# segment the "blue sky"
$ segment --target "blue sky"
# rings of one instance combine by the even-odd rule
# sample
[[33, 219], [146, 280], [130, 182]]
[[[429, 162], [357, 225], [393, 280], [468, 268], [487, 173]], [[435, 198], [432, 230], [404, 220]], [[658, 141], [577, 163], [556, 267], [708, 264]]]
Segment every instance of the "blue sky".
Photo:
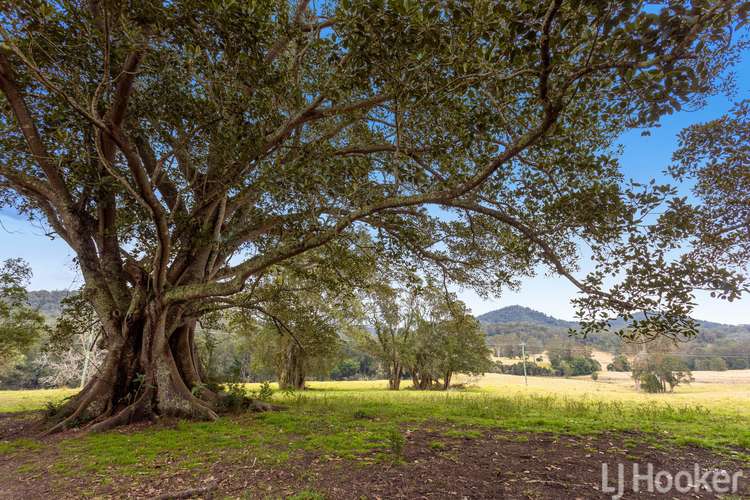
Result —
[[[737, 95], [733, 97], [722, 95], [711, 98], [706, 106], [696, 111], [684, 111], [663, 118], [659, 127], [650, 130], [651, 136], [642, 136], [640, 131], [632, 131], [622, 136], [620, 141], [625, 149], [621, 161], [625, 176], [646, 181], [653, 177], [663, 180], [662, 172], [669, 163], [672, 154], [677, 144], [676, 136], [681, 129], [691, 124], [706, 121], [720, 116], [730, 109], [733, 101], [750, 97], [750, 50], [743, 53], [743, 61], [736, 67]], [[73, 262], [74, 254], [60, 238], [53, 240], [46, 236], [42, 227], [33, 225], [7, 209], [0, 209], [0, 260], [13, 257], [23, 257], [32, 267], [34, 273], [30, 289], [76, 289], [83, 281]], [[460, 297], [478, 314], [509, 305], [518, 304], [533, 308], [562, 319], [574, 319], [570, 299], [575, 296], [576, 290], [566, 279], [541, 275], [524, 281], [520, 291], [508, 291], [502, 297], [485, 300], [468, 290], [459, 291]], [[699, 294], [697, 307], [694, 316], [699, 319], [733, 324], [742, 323], [750, 324], [750, 297], [731, 303], [712, 299], [706, 294]], [[582, 274], [587, 269], [582, 265]]]
[[[745, 50], [742, 59], [734, 69], [736, 80], [736, 96], [718, 95], [710, 99], [705, 107], [692, 111], [684, 111], [662, 118], [660, 127], [649, 129], [651, 136], [642, 136], [640, 130], [633, 130], [623, 135], [620, 140], [624, 150], [621, 160], [622, 169], [626, 176], [643, 181], [653, 178], [666, 182], [671, 180], [662, 173], [669, 164], [673, 152], [677, 146], [677, 135], [686, 126], [720, 117], [731, 109], [733, 102], [750, 98], [750, 50]], [[574, 320], [570, 299], [576, 295], [577, 289], [563, 278], [542, 276], [525, 281], [518, 292], [509, 291], [499, 298], [485, 301], [470, 291], [458, 292], [462, 299], [469, 304], [476, 315], [501, 307], [517, 304], [533, 308], [562, 319]], [[707, 293], [699, 293], [697, 297], [697, 307], [693, 316], [699, 319], [731, 324], [750, 324], [750, 296], [732, 303], [711, 298]], [[582, 264], [582, 273], [587, 269]]]

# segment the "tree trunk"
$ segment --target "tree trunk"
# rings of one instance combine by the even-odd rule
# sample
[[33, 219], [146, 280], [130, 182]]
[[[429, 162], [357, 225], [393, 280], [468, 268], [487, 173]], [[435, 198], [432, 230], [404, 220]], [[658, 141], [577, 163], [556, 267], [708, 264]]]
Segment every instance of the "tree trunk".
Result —
[[[56, 416], [60, 420], [46, 433], [52, 433], [84, 425], [95, 432], [143, 420], [153, 420], [163, 416], [208, 420], [217, 420], [216, 410], [220, 399], [218, 395], [202, 388], [203, 381], [200, 375], [193, 342], [195, 321], [180, 322], [177, 327], [167, 328], [168, 313], [152, 303], [140, 318], [121, 321], [121, 330], [108, 332], [107, 353], [101, 367], [91, 378], [82, 390], [64, 406]], [[267, 405], [258, 404], [252, 409], [263, 410], [268, 409]]]
[[[90, 357], [95, 346], [94, 346], [96, 338], [89, 329], [81, 335], [81, 340], [84, 357], [82, 370], [80, 380], [79, 389], [83, 389], [88, 379], [90, 361]], [[87, 338], [90, 334], [93, 338], [91, 339]]]
[[294, 341], [289, 341], [286, 346], [283, 352], [278, 374], [279, 386], [282, 389], [288, 389], [301, 390], [305, 388], [305, 379], [304, 354], [300, 346]]
[[400, 363], [394, 361], [393, 365], [389, 371], [389, 390], [394, 390], [398, 391], [400, 388], [401, 377], [403, 370], [403, 368]]
[[451, 377], [452, 377], [452, 373], [453, 372], [449, 371], [445, 373], [443, 388], [445, 390], [449, 389], [450, 385]]
[[432, 388], [433, 379], [431, 373], [423, 371], [419, 373], [419, 384], [417, 388], [420, 390], [428, 390]]

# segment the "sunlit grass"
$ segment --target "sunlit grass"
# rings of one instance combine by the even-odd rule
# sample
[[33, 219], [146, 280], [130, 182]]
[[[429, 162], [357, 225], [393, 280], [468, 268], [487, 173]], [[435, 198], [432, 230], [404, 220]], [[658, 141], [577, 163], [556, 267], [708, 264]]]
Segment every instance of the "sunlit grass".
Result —
[[[636, 391], [629, 373], [604, 373], [596, 382], [589, 377], [566, 378], [550, 377], [528, 377], [528, 387], [524, 383], [524, 378], [519, 376], [492, 374], [474, 378], [458, 376], [455, 383], [466, 383], [467, 389], [461, 394], [474, 395], [520, 396], [526, 395], [557, 396], [572, 399], [600, 400], [607, 402], [615, 401], [647, 404], [668, 405], [680, 407], [701, 405], [715, 413], [750, 417], [750, 369], [724, 372], [695, 372], [696, 383], [677, 386], [674, 393], [662, 394], [648, 394]], [[310, 390], [304, 393], [312, 397], [356, 396], [361, 393], [371, 394], [378, 393], [389, 395], [397, 394], [397, 398], [414, 398], [431, 397], [435, 393], [409, 390], [410, 381], [402, 381], [402, 391], [395, 393], [387, 390], [387, 380], [369, 381], [313, 381], [306, 384]], [[260, 384], [246, 384], [250, 390], [258, 390]]]
[[[388, 391], [386, 381], [310, 382], [306, 391], [291, 392], [275, 390], [272, 401], [285, 409], [261, 414], [246, 413], [222, 417], [218, 422], [180, 422], [173, 426], [156, 425], [131, 432], [116, 431], [73, 437], [45, 445], [30, 440], [0, 441], [0, 452], [28, 458], [24, 467], [34, 468], [33, 453], [45, 453], [50, 445], [59, 456], [53, 471], [66, 477], [92, 473], [104, 480], [111, 473], [144, 475], [170, 468], [188, 469], [205, 468], [218, 460], [255, 461], [277, 465], [309, 451], [343, 460], [389, 460], [393, 433], [422, 426], [440, 429], [446, 437], [459, 436], [477, 438], [488, 429], [525, 433], [534, 432], [582, 436], [596, 434], [626, 432], [629, 438], [659, 446], [698, 445], [750, 462], [750, 385], [736, 375], [732, 383], [699, 382], [678, 389], [674, 394], [650, 395], [635, 392], [626, 374], [607, 374], [599, 380], [530, 377], [528, 388], [521, 377], [491, 374], [479, 379], [457, 378], [467, 387], [446, 392], [410, 390], [406, 380], [401, 391]], [[35, 391], [0, 391], [0, 409], [14, 411], [43, 408], [47, 401], [55, 401], [76, 393], [72, 389]], [[260, 384], [247, 384], [247, 389], [257, 391]]]
[[30, 410], [37, 410], [43, 408], [47, 402], [58, 402], [64, 398], [71, 396], [79, 391], [76, 389], [60, 388], [58, 389], [18, 390], [12, 390], [0, 391], [0, 413], [25, 411]]
[[[696, 372], [696, 383], [678, 386], [674, 393], [653, 395], [635, 391], [628, 373], [603, 374], [596, 382], [588, 377], [571, 378], [529, 377], [527, 387], [522, 377], [508, 375], [490, 374], [477, 378], [457, 377], [457, 382], [466, 384], [467, 389], [459, 392], [465, 397], [494, 396], [510, 397], [523, 396], [554, 396], [568, 400], [576, 400], [631, 403], [685, 407], [701, 406], [716, 414], [750, 417], [750, 370], [718, 373], [708, 372]], [[310, 398], [346, 398], [375, 397], [391, 404], [401, 401], [416, 401], [443, 397], [446, 393], [440, 393], [410, 390], [410, 381], [403, 381], [401, 392], [387, 391], [387, 381], [381, 380], [366, 381], [310, 381], [304, 394]], [[40, 409], [48, 402], [57, 402], [76, 393], [75, 389], [0, 391], [0, 413]], [[248, 390], [257, 391], [261, 384], [245, 384]], [[277, 395], [281, 395], [276, 384], [271, 384]], [[718, 378], [723, 379], [720, 383], [712, 380]]]
[[[635, 391], [628, 373], [603, 373], [598, 380], [594, 381], [588, 377], [570, 378], [528, 377], [528, 387], [524, 385], [523, 377], [509, 375], [491, 374], [476, 378], [457, 376], [456, 383], [467, 383], [468, 389], [461, 394], [474, 395], [483, 394], [505, 396], [528, 395], [554, 395], [569, 398], [581, 398], [595, 400], [666, 404], [678, 406], [688, 406], [701, 405], [715, 412], [745, 415], [750, 417], [750, 369], [724, 372], [695, 372], [696, 383], [678, 386], [674, 393], [653, 395]], [[402, 381], [402, 390], [396, 393], [387, 390], [387, 380], [367, 381], [311, 381], [307, 383], [309, 390], [304, 393], [311, 397], [345, 397], [362, 394], [379, 394], [399, 398], [431, 398], [435, 393], [409, 390], [410, 381]], [[76, 393], [77, 389], [46, 389], [39, 390], [0, 391], [0, 412], [9, 412], [42, 409], [48, 401], [55, 402]], [[257, 391], [261, 384], [246, 384], [247, 389]], [[277, 384], [271, 384], [272, 389], [278, 391]]]

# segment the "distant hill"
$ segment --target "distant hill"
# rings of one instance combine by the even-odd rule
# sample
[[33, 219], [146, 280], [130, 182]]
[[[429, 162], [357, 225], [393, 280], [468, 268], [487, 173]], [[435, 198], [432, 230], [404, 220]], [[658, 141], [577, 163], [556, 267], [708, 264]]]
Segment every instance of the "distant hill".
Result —
[[[750, 332], [750, 325], [733, 325], [701, 320], [696, 320], [700, 329], [727, 329], [725, 328], [734, 329], [748, 329]], [[621, 318], [616, 318], [611, 324], [613, 328], [623, 328], [627, 323]], [[643, 320], [645, 316], [643, 313], [635, 314], [635, 320]]]
[[59, 315], [61, 310], [61, 301], [75, 292], [64, 290], [38, 290], [36, 291], [29, 291], [27, 296], [30, 306], [38, 310], [47, 317], [55, 317]]
[[[476, 317], [481, 323], [488, 324], [523, 323], [530, 323], [548, 326], [568, 328], [574, 328], [578, 326], [577, 322], [562, 320], [548, 315], [530, 308], [518, 305], [512, 305], [485, 313]], [[750, 324], [732, 325], [701, 320], [697, 320], [700, 329], [707, 329], [711, 330], [716, 329], [739, 331], [746, 331], [750, 333]], [[617, 318], [611, 322], [612, 328], [617, 329], [624, 327], [626, 323], [623, 319]], [[644, 319], [643, 313], [635, 314], [635, 319]]]
[[[621, 345], [621, 339], [609, 331], [596, 332], [589, 334], [586, 338], [569, 336], [569, 328], [578, 328], [578, 323], [559, 319], [527, 307], [515, 305], [506, 307], [477, 316], [491, 343], [510, 344], [514, 345], [520, 342], [533, 342], [539, 346], [545, 346], [563, 341], [586, 345], [610, 352], [615, 352]], [[711, 349], [738, 349], [750, 352], [750, 325], [730, 325], [698, 320], [699, 335], [682, 346], [680, 350]], [[621, 329], [626, 325], [622, 319], [616, 319], [611, 325], [613, 330]], [[643, 317], [636, 315], [636, 320]]]
[[488, 324], [521, 323], [531, 323], [556, 327], [566, 328], [576, 327], [578, 323], [558, 319], [530, 308], [518, 305], [512, 305], [480, 315], [476, 317], [481, 323]]

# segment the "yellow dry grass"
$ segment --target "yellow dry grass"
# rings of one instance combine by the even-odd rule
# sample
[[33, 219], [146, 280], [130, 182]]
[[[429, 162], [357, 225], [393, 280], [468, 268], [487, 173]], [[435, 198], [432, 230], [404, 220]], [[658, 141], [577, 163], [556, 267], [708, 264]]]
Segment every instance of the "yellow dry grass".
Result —
[[[674, 393], [654, 395], [636, 392], [629, 373], [607, 372], [600, 373], [599, 379], [595, 381], [588, 377], [563, 378], [555, 377], [528, 377], [528, 387], [524, 383], [524, 377], [498, 374], [487, 374], [481, 377], [456, 376], [455, 383], [463, 383], [474, 389], [466, 394], [495, 394], [499, 396], [509, 396], [520, 394], [554, 395], [566, 398], [579, 398], [596, 400], [668, 404], [675, 406], [702, 406], [721, 413], [738, 414], [750, 417], [750, 370], [732, 370], [723, 372], [697, 371], [693, 373], [695, 380], [692, 384], [678, 386]], [[56, 402], [75, 393], [77, 389], [47, 389], [40, 390], [0, 391], [0, 412], [21, 411], [43, 408], [47, 401]], [[310, 381], [307, 385], [311, 390], [310, 395], [341, 392], [352, 393], [387, 392], [387, 381], [382, 380], [366, 381]], [[407, 391], [413, 396], [435, 394]], [[260, 384], [248, 384], [248, 389], [257, 390]], [[402, 390], [411, 386], [409, 381], [403, 381]]]
[[630, 373], [618, 372], [600, 373], [596, 382], [589, 377], [561, 378], [545, 377], [528, 377], [528, 388], [524, 384], [524, 377], [510, 375], [491, 374], [475, 379], [459, 376], [459, 381], [475, 384], [484, 391], [500, 394], [514, 394], [520, 392], [580, 398], [642, 402], [655, 402], [674, 405], [701, 405], [713, 410], [750, 416], [750, 370], [732, 370], [723, 372], [695, 371], [693, 375], [695, 379], [693, 383], [679, 386], [671, 394], [648, 394], [636, 391]]
[[74, 395], [79, 389], [59, 388], [57, 389], [17, 390], [10, 390], [0, 391], [0, 413], [25, 411], [30, 410], [37, 410], [44, 407], [46, 403], [51, 402], [57, 403], [64, 398]]

